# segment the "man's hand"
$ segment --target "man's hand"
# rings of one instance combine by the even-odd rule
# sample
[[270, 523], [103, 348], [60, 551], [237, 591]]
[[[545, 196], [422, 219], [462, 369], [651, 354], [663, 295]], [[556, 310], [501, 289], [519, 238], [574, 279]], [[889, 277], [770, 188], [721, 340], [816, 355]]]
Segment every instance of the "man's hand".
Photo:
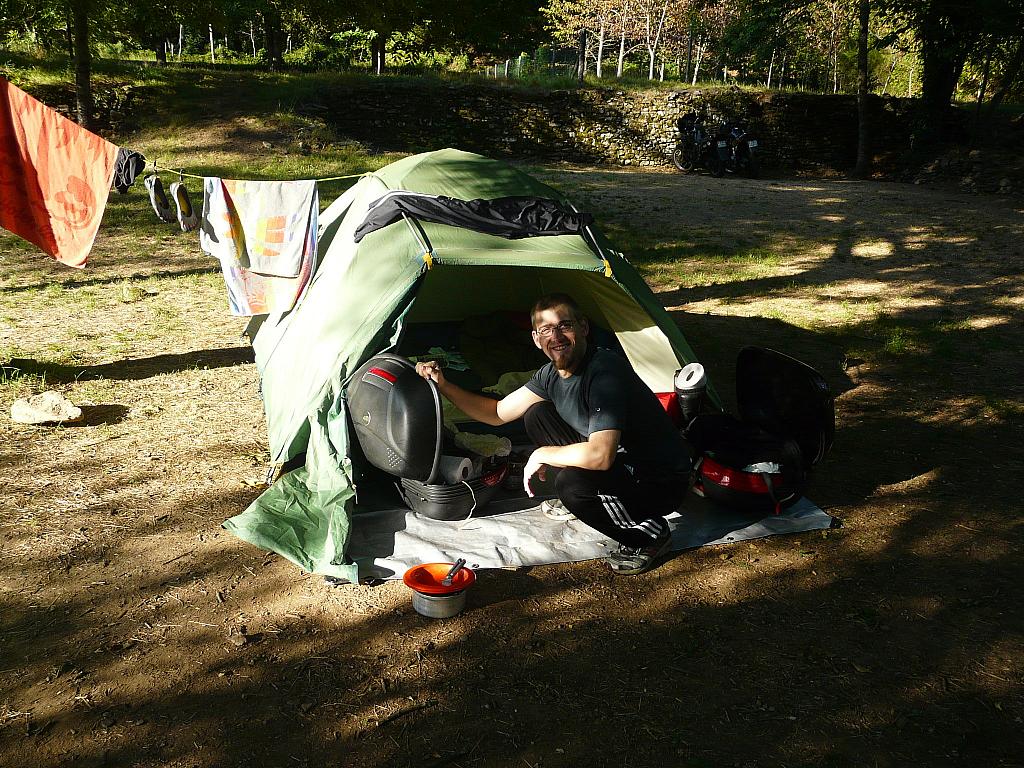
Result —
[[445, 379], [440, 364], [436, 361], [429, 361], [427, 362], [417, 362], [415, 367], [416, 373], [425, 379], [431, 380], [440, 387], [444, 385]]
[[526, 492], [531, 499], [535, 495], [530, 486], [531, 479], [535, 475], [542, 481], [546, 480], [547, 464], [542, 461], [538, 455], [543, 448], [539, 448], [532, 452], [524, 468], [523, 475], [523, 485]]
[[621, 434], [620, 430], [602, 430], [591, 434], [586, 441], [562, 446], [543, 446], [536, 449], [530, 456], [524, 468], [523, 486], [529, 497], [535, 496], [530, 487], [530, 481], [535, 474], [541, 481], [545, 480], [548, 467], [566, 467], [600, 471], [608, 470], [613, 466]]

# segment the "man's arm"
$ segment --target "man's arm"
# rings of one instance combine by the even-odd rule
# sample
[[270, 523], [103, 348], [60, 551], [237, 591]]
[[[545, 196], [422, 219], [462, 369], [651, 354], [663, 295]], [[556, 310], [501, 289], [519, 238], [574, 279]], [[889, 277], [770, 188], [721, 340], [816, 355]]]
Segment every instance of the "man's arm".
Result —
[[613, 465], [621, 437], [621, 430], [609, 429], [592, 433], [586, 441], [563, 446], [541, 446], [532, 452], [524, 469], [524, 488], [530, 497], [534, 495], [530, 487], [530, 480], [535, 474], [542, 480], [546, 477], [546, 466], [571, 467], [601, 471], [609, 469]]
[[544, 400], [524, 386], [511, 393], [502, 399], [498, 400], [468, 391], [446, 380], [439, 366], [434, 362], [416, 363], [416, 370], [419, 375], [435, 382], [441, 394], [472, 419], [495, 427], [518, 419], [533, 405]]

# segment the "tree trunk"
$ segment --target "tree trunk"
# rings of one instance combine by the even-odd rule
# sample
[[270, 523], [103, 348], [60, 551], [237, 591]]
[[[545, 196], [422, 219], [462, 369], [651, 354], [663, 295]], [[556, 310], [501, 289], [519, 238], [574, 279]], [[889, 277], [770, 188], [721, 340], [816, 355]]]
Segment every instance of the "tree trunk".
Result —
[[958, 45], [946, 40], [925, 39], [921, 45], [922, 75], [921, 81], [922, 99], [926, 110], [934, 116], [938, 116], [947, 112], [965, 63], [970, 45], [966, 41]]
[[705, 51], [705, 47], [702, 41], [698, 38], [697, 46], [697, 50], [694, 63], [693, 75], [691, 85], [695, 85], [697, 81], [701, 62]]
[[1006, 96], [1015, 83], [1021, 68], [1024, 63], [1024, 37], [1018, 43], [1017, 49], [1012, 59], [1004, 71], [999, 87], [994, 94], [988, 105], [988, 114], [990, 118], [994, 116], [999, 107]]
[[[661, 12], [654, 38], [651, 43], [651, 33], [650, 16], [648, 16], [647, 31], [648, 29], [648, 45], [650, 53], [649, 76], [649, 80], [653, 80], [656, 56], [661, 44], [661, 36], [663, 31], [669, 3], [669, 0], [663, 0]], [[661, 78], [663, 81], [663, 72]]]
[[603, 70], [602, 66], [604, 45], [606, 30], [606, 21], [604, 17], [602, 17], [600, 23], [597, 49], [596, 66], [596, 78], [601, 79]]
[[77, 118], [78, 124], [89, 130], [94, 130], [94, 103], [91, 85], [91, 57], [89, 45], [89, 0], [73, 0], [72, 9], [74, 32], [74, 54]]
[[859, 21], [860, 25], [858, 35], [858, 90], [857, 101], [858, 123], [858, 137], [856, 165], [852, 175], [857, 178], [867, 178], [870, 173], [870, 163], [868, 113], [869, 80], [868, 59], [868, 30], [870, 18], [870, 0], [858, 0]]
[[620, 42], [617, 66], [616, 77], [620, 79], [623, 73], [625, 53], [626, 43], [626, 31], [624, 26], [620, 36]]
[[164, 65], [167, 63], [167, 40], [161, 39], [155, 44], [155, 58], [158, 63]]
[[833, 6], [832, 15], [832, 22], [830, 36], [830, 49], [832, 53], [833, 65], [833, 94], [838, 93], [838, 57], [839, 49], [837, 39], [837, 28], [838, 22], [837, 13], [837, 9]]
[[896, 56], [896, 52], [893, 52], [891, 65], [884, 85], [881, 94], [883, 96], [887, 94], [887, 89], [900, 58]]
[[687, 40], [686, 71], [684, 76], [680, 78], [684, 82], [688, 80], [692, 62], [693, 40], [694, 22], [691, 21], [690, 27], [688, 33]]
[[211, 59], [211, 63], [215, 63], [215, 50], [213, 29], [212, 24], [208, 25], [209, 37], [209, 42]]
[[377, 32], [371, 43], [371, 52], [373, 72], [377, 75], [383, 74], [385, 67], [385, 55], [386, 35], [381, 32]]
[[586, 29], [582, 29], [579, 34], [578, 43], [577, 78], [578, 85], [583, 86], [586, 69], [586, 59], [587, 37]]
[[178, 53], [177, 57], [179, 62], [181, 61], [183, 47], [184, 25], [179, 23]]
[[768, 71], [767, 78], [766, 86], [766, 90], [770, 90], [774, 65], [776, 56], [776, 48], [773, 47], [772, 54]]
[[66, 53], [69, 61], [74, 61], [74, 37], [73, 33], [74, 23], [72, 12], [69, 6], [65, 10], [65, 35]]
[[281, 20], [280, 15], [274, 8], [268, 8], [263, 13], [265, 46], [268, 68], [272, 71], [278, 70], [284, 64], [281, 50]]
[[977, 96], [974, 118], [976, 127], [980, 120], [981, 108], [986, 94], [989, 78], [991, 64], [995, 43], [991, 43], [988, 51], [987, 51], [983, 67], [982, 81], [978, 91]]

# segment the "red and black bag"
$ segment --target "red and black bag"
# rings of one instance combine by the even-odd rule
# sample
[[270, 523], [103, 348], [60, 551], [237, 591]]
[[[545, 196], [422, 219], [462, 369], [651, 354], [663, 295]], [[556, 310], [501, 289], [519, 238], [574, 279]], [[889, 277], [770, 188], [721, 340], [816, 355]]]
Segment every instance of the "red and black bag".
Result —
[[744, 347], [737, 358], [737, 398], [739, 418], [725, 413], [703, 414], [696, 417], [686, 430], [686, 437], [700, 454], [694, 490], [708, 498], [733, 508], [760, 513], [778, 513], [801, 498], [810, 469], [824, 458], [832, 444], [835, 427], [834, 404], [828, 385], [817, 371], [801, 362], [775, 351], [757, 347]]

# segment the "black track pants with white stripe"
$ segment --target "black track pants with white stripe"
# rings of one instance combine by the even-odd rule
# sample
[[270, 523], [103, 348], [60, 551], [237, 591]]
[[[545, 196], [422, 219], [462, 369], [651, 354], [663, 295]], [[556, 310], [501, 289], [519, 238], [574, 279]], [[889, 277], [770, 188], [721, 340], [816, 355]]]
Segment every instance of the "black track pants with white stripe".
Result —
[[[650, 546], [668, 527], [664, 517], [678, 507], [686, 490], [685, 478], [662, 478], [637, 480], [626, 465], [621, 453], [609, 470], [601, 471], [562, 467], [556, 481], [556, 492], [566, 508], [580, 520], [621, 544], [636, 548]], [[536, 445], [566, 445], [586, 440], [560, 417], [552, 404], [546, 401], [530, 407], [524, 417], [527, 434]]]

